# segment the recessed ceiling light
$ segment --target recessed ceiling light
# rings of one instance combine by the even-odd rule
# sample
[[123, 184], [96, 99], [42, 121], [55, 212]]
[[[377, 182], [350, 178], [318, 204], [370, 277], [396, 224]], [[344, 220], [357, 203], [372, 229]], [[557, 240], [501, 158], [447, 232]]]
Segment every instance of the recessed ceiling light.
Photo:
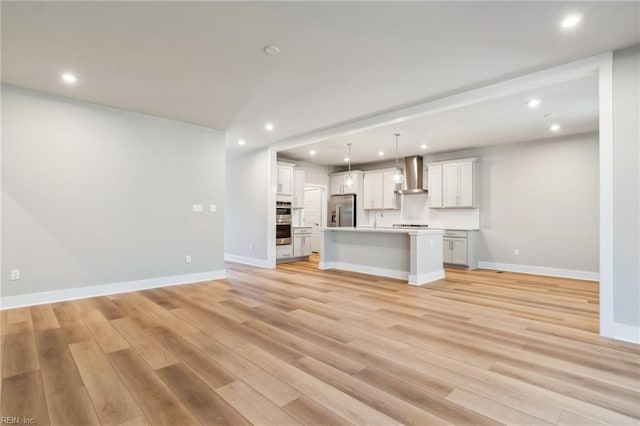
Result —
[[558, 132], [561, 128], [559, 124], [553, 124], [550, 126], [550, 130], [553, 132]]
[[344, 160], [344, 162], [349, 162], [349, 157], [345, 157]]
[[77, 82], [78, 80], [78, 79], [74, 74], [68, 73], [63, 73], [61, 77], [63, 81], [69, 84], [73, 84]]
[[379, 151], [378, 154], [380, 156], [384, 156], [384, 152], [383, 151]]
[[428, 147], [428, 145], [426, 144], [422, 144], [421, 147], [423, 150], [427, 149]]
[[310, 150], [309, 153], [311, 156], [315, 156], [316, 155], [316, 151], [314, 150]]
[[271, 123], [266, 123], [265, 125], [265, 129], [268, 131], [272, 131], [274, 129], [274, 125]]
[[582, 16], [578, 14], [572, 14], [567, 16], [561, 21], [560, 26], [563, 28], [567, 29], [572, 28], [578, 25], [582, 19]]
[[246, 144], [245, 140], [241, 139], [237, 141], [237, 143], [242, 146]]
[[539, 99], [534, 99], [536, 98], [532, 99], [526, 104], [531, 108], [535, 108], [539, 106], [541, 102]]
[[272, 45], [268, 45], [264, 47], [263, 50], [266, 55], [273, 56], [278, 55], [280, 51], [280, 48], [276, 46]]
[[544, 116], [544, 118], [549, 118], [553, 117], [557, 115], [557, 113], [553, 112], [548, 112], [550, 113], [546, 113], [542, 116]]

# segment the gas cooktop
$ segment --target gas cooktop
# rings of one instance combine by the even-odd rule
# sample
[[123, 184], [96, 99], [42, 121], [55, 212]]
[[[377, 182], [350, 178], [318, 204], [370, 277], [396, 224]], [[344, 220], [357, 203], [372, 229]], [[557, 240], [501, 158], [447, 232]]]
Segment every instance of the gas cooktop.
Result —
[[398, 228], [428, 228], [428, 225], [426, 224], [393, 224], [393, 227]]

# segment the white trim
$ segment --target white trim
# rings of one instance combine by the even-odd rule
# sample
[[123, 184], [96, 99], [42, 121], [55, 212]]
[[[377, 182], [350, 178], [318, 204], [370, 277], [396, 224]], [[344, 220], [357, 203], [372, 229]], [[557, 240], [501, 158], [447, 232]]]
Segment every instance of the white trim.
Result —
[[619, 332], [614, 320], [613, 271], [613, 251], [614, 247], [613, 214], [613, 194], [614, 190], [613, 173], [614, 162], [613, 155], [613, 54], [610, 52], [604, 55], [598, 70], [599, 74], [599, 168], [600, 172], [599, 189], [600, 205], [599, 216], [599, 235], [600, 245], [599, 249], [600, 293], [599, 309], [600, 335], [617, 339], [615, 335], [625, 335]]
[[640, 344], [640, 327], [621, 323], [613, 322], [609, 327], [610, 333], [607, 337], [614, 339], [628, 342], [638, 344]]
[[268, 171], [268, 182], [267, 211], [267, 219], [266, 223], [267, 227], [267, 265], [264, 267], [271, 269], [275, 269], [277, 256], [275, 243], [276, 237], [276, 213], [275, 208], [276, 204], [277, 184], [277, 151], [269, 147], [267, 151]]
[[225, 262], [232, 262], [237, 263], [254, 266], [262, 268], [269, 268], [269, 262], [263, 259], [240, 256], [226, 253], [225, 252], [224, 257]]
[[146, 279], [116, 283], [43, 292], [12, 296], [0, 297], [0, 310], [9, 309], [58, 302], [137, 291], [141, 290], [185, 284], [217, 280], [225, 278], [226, 274], [225, 270], [214, 271]]
[[567, 278], [594, 281], [599, 281], [599, 273], [597, 272], [575, 270], [526, 265], [501, 263], [478, 261], [478, 267], [484, 269], [488, 269], [529, 274]]
[[408, 284], [414, 286], [419, 286], [427, 284], [445, 278], [445, 274], [444, 269], [438, 271], [434, 271], [417, 275], [410, 275], [408, 280]]
[[323, 270], [330, 269], [335, 269], [371, 275], [381, 276], [390, 278], [408, 280], [409, 276], [408, 272], [404, 271], [373, 267], [369, 266], [339, 262], [321, 262], [318, 268]]

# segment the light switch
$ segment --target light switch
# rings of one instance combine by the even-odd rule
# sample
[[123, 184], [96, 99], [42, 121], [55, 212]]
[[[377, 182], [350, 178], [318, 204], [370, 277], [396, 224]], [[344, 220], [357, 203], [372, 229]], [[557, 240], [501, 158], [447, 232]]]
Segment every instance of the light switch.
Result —
[[193, 212], [203, 212], [203, 205], [199, 204], [193, 204], [192, 209]]
[[210, 204], [209, 207], [209, 211], [211, 212], [215, 212], [217, 211], [217, 207], [216, 204]]

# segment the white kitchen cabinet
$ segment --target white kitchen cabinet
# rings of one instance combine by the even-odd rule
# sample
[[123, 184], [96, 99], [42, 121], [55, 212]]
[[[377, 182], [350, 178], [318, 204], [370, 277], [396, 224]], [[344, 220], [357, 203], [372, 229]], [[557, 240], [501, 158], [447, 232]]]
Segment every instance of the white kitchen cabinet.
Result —
[[383, 182], [382, 186], [383, 192], [383, 202], [382, 209], [400, 209], [399, 202], [400, 196], [394, 192], [398, 189], [399, 184], [394, 181], [395, 170], [387, 170], [383, 172]]
[[293, 166], [279, 164], [277, 167], [277, 195], [293, 195]]
[[370, 209], [383, 209], [383, 172], [379, 171], [373, 171], [364, 173], [363, 197], [365, 210]]
[[427, 189], [428, 187], [429, 206], [432, 208], [439, 208], [443, 207], [442, 192], [442, 165], [438, 164], [439, 165], [429, 165], [427, 174], [428, 178], [428, 182]]
[[473, 208], [477, 207], [478, 201], [478, 168], [476, 159], [463, 159], [438, 163], [431, 163], [428, 167], [428, 184], [431, 208]]
[[309, 227], [305, 227], [303, 228], [294, 228], [293, 233], [293, 257], [307, 257], [312, 254], [311, 243], [312, 229]]
[[394, 170], [376, 170], [364, 173], [364, 188], [363, 192], [364, 206], [364, 210], [399, 209], [398, 202], [398, 198], [395, 192], [397, 185], [393, 178], [394, 174]]
[[471, 269], [477, 269], [477, 231], [445, 230], [443, 241], [443, 263], [448, 264], [461, 266], [465, 266]]
[[347, 181], [349, 174], [348, 172], [343, 172], [332, 174], [330, 177], [330, 185], [331, 195], [353, 194], [357, 194], [359, 185], [362, 185], [362, 177], [363, 175], [361, 171], [356, 171], [352, 170], [351, 173], [352, 181], [353, 181], [351, 186], [347, 185]]
[[297, 170], [293, 169], [293, 191], [292, 208], [304, 208], [304, 189], [305, 185], [306, 173], [304, 170]]

